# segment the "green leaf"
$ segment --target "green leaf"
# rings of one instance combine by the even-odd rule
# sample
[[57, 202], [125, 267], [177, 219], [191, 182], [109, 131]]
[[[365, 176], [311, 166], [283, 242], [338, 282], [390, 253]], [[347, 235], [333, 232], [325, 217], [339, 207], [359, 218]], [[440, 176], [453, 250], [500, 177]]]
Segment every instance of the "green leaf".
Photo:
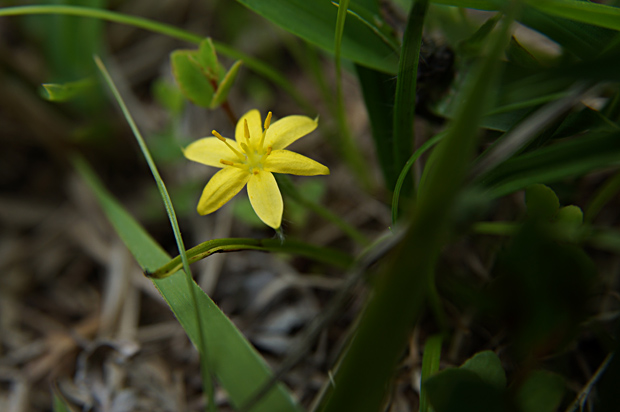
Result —
[[[392, 130], [392, 144], [394, 167], [398, 170], [402, 170], [413, 151], [416, 93], [419, 59], [420, 61], [420, 49], [422, 41], [422, 30], [428, 7], [429, 0], [415, 0], [408, 16], [407, 24], [403, 38], [403, 43], [399, 63], [395, 97], [394, 102]], [[404, 187], [411, 189], [412, 185], [410, 184]]]
[[534, 371], [528, 378], [519, 388], [516, 397], [516, 402], [519, 407], [519, 412], [553, 412], [557, 411], [565, 391], [565, 386], [564, 379], [560, 376], [556, 374], [544, 371]]
[[542, 184], [535, 184], [527, 188], [525, 192], [525, 200], [528, 216], [549, 220], [553, 219], [557, 213], [560, 205], [558, 197], [552, 189]]
[[432, 406], [436, 412], [478, 412], [482, 411], [489, 412], [503, 412], [507, 410], [502, 390], [486, 382], [482, 379], [474, 372], [470, 370], [462, 368], [450, 368], [442, 371], [426, 381], [425, 386]]
[[212, 101], [214, 93], [214, 84], [205, 75], [197, 61], [198, 52], [194, 50], [177, 50], [171, 53], [171, 62], [173, 74], [181, 90], [190, 101], [199, 106], [204, 107], [209, 107]]
[[[278, 26], [303, 39], [330, 52], [334, 52], [334, 30], [338, 8], [333, 6], [328, 0], [239, 0], [237, 1]], [[362, 65], [381, 71], [392, 74], [396, 73], [398, 57], [394, 50], [366, 25], [357, 19], [350, 19], [345, 26], [342, 42], [342, 56]]]
[[398, 170], [396, 169], [392, 147], [392, 133], [394, 94], [395, 82], [393, 76], [359, 65], [355, 65], [358, 78], [363, 95], [366, 110], [367, 110], [373, 137], [375, 155], [377, 156], [385, 184], [386, 188], [393, 188], [396, 183], [398, 175]]
[[505, 372], [501, 364], [499, 357], [492, 351], [486, 351], [477, 353], [461, 365], [459, 368], [469, 370], [475, 373], [485, 382], [499, 389], [502, 389], [506, 387], [506, 379]]
[[54, 393], [53, 396], [53, 411], [56, 412], [72, 412], [72, 410], [67, 404], [63, 398], [56, 393]]
[[582, 210], [578, 206], [571, 205], [560, 208], [556, 216], [557, 221], [563, 224], [571, 226], [578, 226], [582, 224], [584, 216]]
[[422, 384], [420, 392], [420, 405], [419, 412], [426, 412], [430, 411], [430, 406], [428, 402], [428, 397], [424, 383], [434, 374], [439, 370], [439, 363], [441, 354], [442, 338], [440, 335], [435, 335], [428, 338], [425, 344], [424, 349], [422, 362], [421, 383]]
[[217, 107], [226, 101], [231, 88], [235, 80], [239, 70], [243, 62], [239, 60], [234, 63], [226, 74], [221, 81], [213, 98], [210, 106], [212, 109]]
[[[191, 282], [198, 299], [198, 307], [202, 314], [203, 329], [209, 350], [209, 363], [218, 379], [230, 397], [231, 401], [235, 407], [241, 406], [251, 398], [255, 391], [271, 378], [271, 373], [267, 364], [240, 332], [196, 283]], [[74, 166], [93, 192], [106, 215], [123, 241], [144, 271], [153, 271], [169, 262], [171, 258], [123, 208], [103, 186], [88, 164], [82, 158], [74, 158]], [[168, 304], [194, 344], [199, 340], [195, 311], [192, 305], [192, 300], [183, 275], [179, 275], [152, 281]], [[300, 411], [283, 385], [278, 384], [250, 411]]]
[[79, 80], [60, 84], [61, 83], [48, 83], [42, 84], [41, 95], [45, 100], [56, 102], [65, 102], [87, 94], [92, 90], [96, 83], [92, 78], [87, 78]]
[[196, 55], [196, 59], [203, 72], [210, 80], [214, 80], [217, 82], [221, 81], [224, 75], [224, 67], [219, 63], [215, 47], [211, 39], [210, 38], [206, 38], [200, 43], [198, 52]]

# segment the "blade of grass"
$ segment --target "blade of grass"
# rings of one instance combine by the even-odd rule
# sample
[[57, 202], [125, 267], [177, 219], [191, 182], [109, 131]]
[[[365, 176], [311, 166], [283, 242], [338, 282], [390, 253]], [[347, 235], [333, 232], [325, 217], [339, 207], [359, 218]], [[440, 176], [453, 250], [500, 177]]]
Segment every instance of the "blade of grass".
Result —
[[411, 156], [401, 171], [395, 186], [392, 200], [391, 213], [393, 226], [397, 222], [400, 199], [400, 195], [402, 186], [409, 173], [410, 169], [418, 158], [436, 144], [445, 136], [444, 131], [434, 136], [419, 147]]
[[426, 185], [420, 188], [411, 224], [403, 241], [394, 252], [375, 281], [374, 287], [363, 313], [351, 344], [344, 354], [341, 365], [334, 378], [334, 384], [320, 405], [319, 410], [329, 412], [348, 410], [363, 411], [376, 411], [380, 409], [396, 365], [405, 347], [411, 329], [421, 314], [426, 296], [434, 279], [434, 269], [437, 258], [450, 230], [449, 223], [453, 205], [468, 169], [476, 146], [479, 125], [488, 103], [488, 96], [493, 88], [500, 57], [509, 41], [509, 28], [516, 10], [511, 8], [500, 28], [490, 39], [489, 53], [469, 74], [469, 78], [460, 98], [461, 103], [445, 137], [434, 151], [435, 160]]
[[[20, 6], [0, 8], [0, 17], [11, 16], [49, 14], [47, 15], [61, 14], [92, 18], [129, 25], [192, 43], [199, 44], [204, 37], [176, 27], [141, 17], [128, 15], [112, 11], [78, 6], [50, 5], [33, 5], [31, 6]], [[263, 62], [222, 43], [214, 41], [215, 48], [220, 53], [236, 60], [243, 60], [246, 67], [263, 76], [286, 91], [309, 113], [317, 113], [311, 103], [296, 90], [283, 74]]]
[[548, 0], [538, 1], [528, 0], [527, 4], [550, 15], [561, 17], [597, 26], [614, 30], [620, 30], [620, 8], [594, 3], [588, 1], [566, 0]]
[[420, 405], [419, 412], [431, 412], [432, 408], [428, 402], [426, 391], [423, 383], [432, 375], [439, 370], [439, 364], [441, 353], [442, 339], [442, 335], [433, 335], [427, 339], [424, 348], [422, 363], [421, 377], [420, 398]]
[[[414, 134], [415, 108], [417, 77], [424, 22], [429, 0], [415, 0], [411, 6], [405, 31], [400, 55], [393, 114], [393, 133], [392, 144], [393, 156], [396, 170], [402, 170], [413, 150]], [[412, 185], [408, 185], [410, 190]]]
[[596, 192], [592, 198], [586, 209], [584, 219], [585, 222], [590, 223], [593, 221], [600, 211], [606, 204], [617, 196], [620, 191], [620, 172], [616, 172], [616, 174], [607, 180]]
[[[191, 294], [196, 293], [200, 310], [202, 314], [202, 329], [210, 349], [211, 363], [214, 372], [222, 386], [229, 395], [231, 403], [237, 408], [246, 403], [249, 399], [272, 375], [265, 361], [213, 301], [192, 281], [193, 293], [188, 292], [184, 276], [171, 276], [165, 279], [151, 279], [194, 344], [199, 341], [199, 333], [196, 323], [195, 309], [191, 302]], [[150, 236], [104, 187], [88, 164], [80, 157], [73, 157], [74, 166], [96, 197], [102, 209], [120, 237], [145, 272], [154, 271], [169, 262], [171, 258]], [[293, 412], [301, 411], [282, 384], [276, 384], [274, 388], [258, 403], [250, 411], [255, 412], [270, 412], [274, 411]]]
[[[216, 239], [204, 242], [194, 247], [187, 251], [187, 256], [190, 264], [210, 256], [215, 253], [247, 250], [266, 251], [293, 254], [307, 257], [345, 269], [349, 267], [354, 261], [350, 256], [338, 251], [305, 243], [287, 239], [283, 242], [277, 239], [263, 239], [263, 240], [247, 238], [224, 238], [222, 239]], [[155, 271], [146, 273], [148, 277], [159, 279], [165, 278], [173, 274], [182, 269], [182, 263], [181, 256], [177, 256], [165, 265], [159, 268]]]
[[620, 164], [620, 132], [600, 132], [598, 133], [590, 133], [584, 136], [563, 141], [512, 158], [500, 164], [488, 172], [480, 176], [476, 181], [488, 189], [490, 196], [499, 197], [509, 194], [535, 183], [551, 183], [569, 177], [580, 176], [588, 172], [610, 166]]
[[196, 322], [199, 334], [198, 347], [200, 355], [200, 360], [203, 383], [203, 389], [207, 396], [209, 410], [213, 412], [216, 408], [214, 390], [214, 385], [208, 361], [208, 350], [202, 327], [201, 314], [198, 308], [197, 298], [197, 294], [195, 290], [192, 286], [193, 282], [184, 244], [172, 202], [168, 192], [147, 146], [138, 128], [105, 66], [99, 57], [95, 55], [94, 60], [121, 109], [126, 120], [130, 127], [154, 178], [166, 209], [172, 228], [182, 262], [188, 289], [192, 300], [192, 304], [195, 310]]
[[353, 141], [347, 119], [342, 88], [342, 65], [341, 59], [342, 39], [349, 2], [349, 0], [343, 0], [338, 4], [334, 3], [338, 8], [338, 12], [336, 22], [334, 40], [334, 54], [336, 74], [336, 110], [340, 134], [335, 135], [338, 139], [337, 143], [339, 151], [349, 166], [356, 174], [366, 188], [370, 188], [370, 176], [365, 164], [364, 160], [358, 148]]

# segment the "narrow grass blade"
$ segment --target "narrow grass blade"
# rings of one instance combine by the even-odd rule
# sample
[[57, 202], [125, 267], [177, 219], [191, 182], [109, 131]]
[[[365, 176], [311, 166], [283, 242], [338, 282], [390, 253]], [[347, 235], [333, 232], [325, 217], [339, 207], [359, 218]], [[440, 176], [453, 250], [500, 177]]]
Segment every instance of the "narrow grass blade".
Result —
[[424, 21], [428, 7], [429, 0], [417, 0], [413, 3], [409, 13], [400, 56], [394, 105], [392, 134], [393, 132], [392, 147], [396, 170], [402, 170], [412, 152], [414, 137], [414, 122], [417, 76]]
[[[233, 405], [237, 407], [246, 403], [250, 398], [272, 375], [264, 360], [238, 330], [196, 283], [192, 281], [193, 292], [188, 291], [185, 276], [171, 276], [160, 280], [154, 279], [153, 282], [168, 304], [192, 341], [197, 344], [200, 338], [191, 294], [195, 292], [198, 302], [198, 307], [202, 315], [202, 326], [209, 349], [209, 355], [214, 373], [228, 394]], [[145, 272], [154, 271], [169, 262], [170, 258], [167, 254], [103, 186], [88, 164], [80, 156], [73, 159], [74, 166], [93, 192], [106, 215], [120, 237]], [[283, 385], [278, 384], [250, 411], [255, 412], [270, 412], [274, 411], [299, 412], [300, 408], [295, 403]]]
[[425, 344], [423, 353], [422, 364], [421, 379], [420, 402], [419, 412], [431, 412], [432, 410], [429, 404], [424, 386], [424, 382], [431, 376], [439, 370], [439, 364], [441, 353], [442, 339], [442, 335], [435, 335], [428, 338]]
[[398, 217], [398, 213], [400, 201], [400, 195], [403, 184], [409, 173], [410, 169], [420, 156], [429, 150], [435, 145], [440, 142], [445, 135], [445, 133], [439, 133], [420, 146], [411, 156], [403, 168], [400, 173], [393, 192], [391, 211], [392, 220], [392, 224], [396, 224]]
[[342, 74], [341, 53], [343, 36], [349, 1], [350, 0], [344, 0], [337, 4], [338, 10], [334, 39], [334, 54], [336, 73], [336, 109], [338, 122], [340, 133], [338, 134], [336, 143], [339, 151], [347, 163], [366, 187], [370, 187], [370, 177], [363, 158], [358, 148], [353, 141], [347, 120], [342, 89]]
[[590, 223], [593, 221], [600, 211], [608, 202], [617, 197], [620, 190], [620, 172], [615, 172], [617, 173], [607, 180], [596, 192], [592, 198], [586, 209], [585, 216], [585, 222]]
[[395, 162], [393, 158], [392, 141], [392, 131], [394, 96], [395, 84], [394, 77], [384, 73], [358, 65], [355, 66], [365, 105], [372, 130], [372, 135], [374, 143], [374, 151], [380, 165], [385, 185], [388, 189], [395, 186], [398, 175], [398, 171], [395, 166]]
[[620, 30], [620, 8], [594, 3], [588, 1], [568, 0], [550, 0], [538, 1], [528, 0], [527, 3], [531, 6], [548, 14], [573, 20], [597, 26], [614, 30]]
[[492, 197], [500, 197], [514, 192], [536, 183], [550, 183], [569, 177], [580, 176], [593, 170], [620, 164], [620, 133], [616, 132], [590, 133], [582, 137], [570, 139], [530, 152], [509, 159], [478, 178], [478, 182], [487, 188]]
[[204, 391], [208, 399], [209, 410], [215, 411], [215, 401], [214, 388], [211, 376], [211, 369], [208, 362], [209, 357], [206, 342], [202, 328], [201, 313], [198, 307], [196, 290], [192, 288], [193, 280], [191, 274], [184, 244], [172, 202], [169, 194], [143, 138], [121, 96], [105, 66], [98, 56], [95, 56], [95, 61], [105, 80], [112, 92], [124, 115], [126, 120], [130, 126], [133, 133], [152, 174], [156, 183], [161, 196], [173, 230], [174, 235], [185, 272], [187, 285], [195, 312], [197, 329], [199, 338], [198, 343]]

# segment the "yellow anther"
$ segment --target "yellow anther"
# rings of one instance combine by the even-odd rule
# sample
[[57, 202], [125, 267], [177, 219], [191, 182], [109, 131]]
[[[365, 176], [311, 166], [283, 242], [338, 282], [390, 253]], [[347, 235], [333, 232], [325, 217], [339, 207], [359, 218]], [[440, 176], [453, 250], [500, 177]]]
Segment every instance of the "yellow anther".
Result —
[[234, 164], [233, 162], [222, 159], [220, 159], [220, 163], [221, 163], [228, 166], [233, 166]]
[[225, 138], [219, 133], [217, 131], [213, 130], [212, 129], [212, 134], [220, 140], [220, 141], [225, 142], [226, 142]]
[[270, 145], [267, 149], [266, 154], [267, 155], [271, 154], [272, 150], [272, 148]]
[[269, 112], [268, 113], [264, 123], [264, 128], [265, 132], [269, 127], [271, 122], [272, 115], [272, 112], [271, 111]]
[[216, 138], [226, 144], [228, 148], [236, 154], [238, 158], [242, 160], [246, 157], [243, 154], [230, 145], [228, 141], [221, 134], [214, 130], [213, 129], [212, 133]]
[[260, 174], [259, 173], [259, 170], [253, 170], [253, 174], [256, 175]]
[[250, 136], [248, 124], [247, 119], [244, 119], [244, 130], [246, 141], [247, 139], [249, 143]]

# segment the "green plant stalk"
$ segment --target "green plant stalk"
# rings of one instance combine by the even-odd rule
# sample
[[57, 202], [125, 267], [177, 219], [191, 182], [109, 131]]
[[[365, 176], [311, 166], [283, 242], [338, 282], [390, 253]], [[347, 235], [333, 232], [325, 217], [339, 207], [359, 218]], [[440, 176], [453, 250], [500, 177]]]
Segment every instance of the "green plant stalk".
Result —
[[[20, 6], [0, 8], [0, 17], [11, 16], [49, 14], [56, 14], [69, 15], [92, 18], [129, 25], [192, 43], [199, 44], [204, 37], [176, 27], [141, 17], [128, 15], [112, 11], [79, 6], [49, 5], [33, 5], [31, 6]], [[245, 65], [255, 72], [263, 76], [284, 89], [288, 93], [308, 112], [316, 111], [311, 103], [301, 95], [283, 75], [270, 66], [254, 58], [224, 44], [214, 41], [215, 48], [220, 53], [236, 60], [243, 60]]]
[[338, 11], [335, 30], [334, 50], [336, 74], [336, 111], [340, 134], [336, 135], [338, 140], [338, 149], [348, 165], [357, 174], [365, 188], [370, 188], [371, 179], [363, 158], [358, 148], [354, 143], [348, 125], [344, 102], [342, 87], [341, 44], [348, 7], [350, 0], [342, 0], [338, 5]]
[[294, 201], [310, 210], [339, 227], [344, 233], [359, 244], [367, 246], [370, 243], [367, 237], [360, 232], [353, 226], [349, 224], [337, 215], [318, 203], [304, 197], [291, 182], [290, 178], [284, 175], [280, 175], [276, 174], [276, 179], [281, 190], [290, 198]]
[[201, 370], [203, 381], [203, 389], [207, 396], [210, 411], [215, 412], [216, 408], [215, 401], [213, 378], [209, 367], [207, 347], [202, 328], [202, 323], [200, 311], [198, 309], [197, 298], [195, 290], [192, 286], [193, 281], [185, 248], [171, 198], [159, 173], [154, 161], [138, 128], [104, 64], [97, 55], [94, 59], [107, 84], [111, 90], [125, 117], [135, 137], [154, 178], [163, 200], [170, 221], [186, 275], [187, 285], [196, 314], [197, 326], [199, 333], [199, 349], [201, 361]]
[[421, 378], [420, 399], [420, 403], [419, 412], [429, 412], [433, 410], [428, 402], [426, 391], [423, 384], [432, 375], [439, 370], [439, 363], [441, 354], [442, 340], [442, 335], [433, 335], [427, 339], [424, 348], [422, 362]]
[[420, 146], [411, 156], [400, 172], [394, 191], [392, 199], [391, 213], [393, 226], [397, 222], [401, 190], [404, 182], [409, 173], [410, 169], [418, 158], [441, 140], [445, 135], [445, 133], [439, 133]]
[[411, 6], [405, 31], [400, 56], [394, 105], [392, 129], [393, 133], [392, 146], [395, 170], [402, 170], [413, 150], [415, 111], [417, 76], [424, 21], [428, 7], [428, 0], [415, 0]]
[[[286, 240], [283, 242], [277, 239], [228, 238], [227, 238], [215, 239], [204, 242], [186, 251], [187, 258], [190, 264], [205, 258], [215, 253], [224, 252], [230, 252], [244, 250], [266, 251], [293, 254], [304, 256], [345, 269], [349, 267], [353, 263], [353, 259], [349, 256], [340, 252], [330, 249], [292, 240]], [[152, 272], [147, 272], [146, 275], [151, 278], [162, 279], [172, 275], [183, 268], [183, 265], [181, 256], [177, 256], [165, 265]]]
[[434, 151], [434, 168], [428, 173], [427, 184], [420, 188], [411, 224], [403, 241], [390, 257], [379, 274], [351, 344], [345, 352], [341, 365], [334, 379], [335, 384], [321, 403], [319, 410], [329, 412], [348, 410], [377, 412], [383, 403], [388, 385], [412, 328], [422, 312], [430, 284], [434, 279], [434, 268], [442, 247], [448, 238], [450, 217], [453, 205], [471, 163], [477, 141], [478, 125], [482, 119], [498, 66], [499, 58], [509, 40], [509, 28], [515, 10], [513, 9], [491, 41], [489, 53], [469, 75], [455, 117], [442, 141]]

